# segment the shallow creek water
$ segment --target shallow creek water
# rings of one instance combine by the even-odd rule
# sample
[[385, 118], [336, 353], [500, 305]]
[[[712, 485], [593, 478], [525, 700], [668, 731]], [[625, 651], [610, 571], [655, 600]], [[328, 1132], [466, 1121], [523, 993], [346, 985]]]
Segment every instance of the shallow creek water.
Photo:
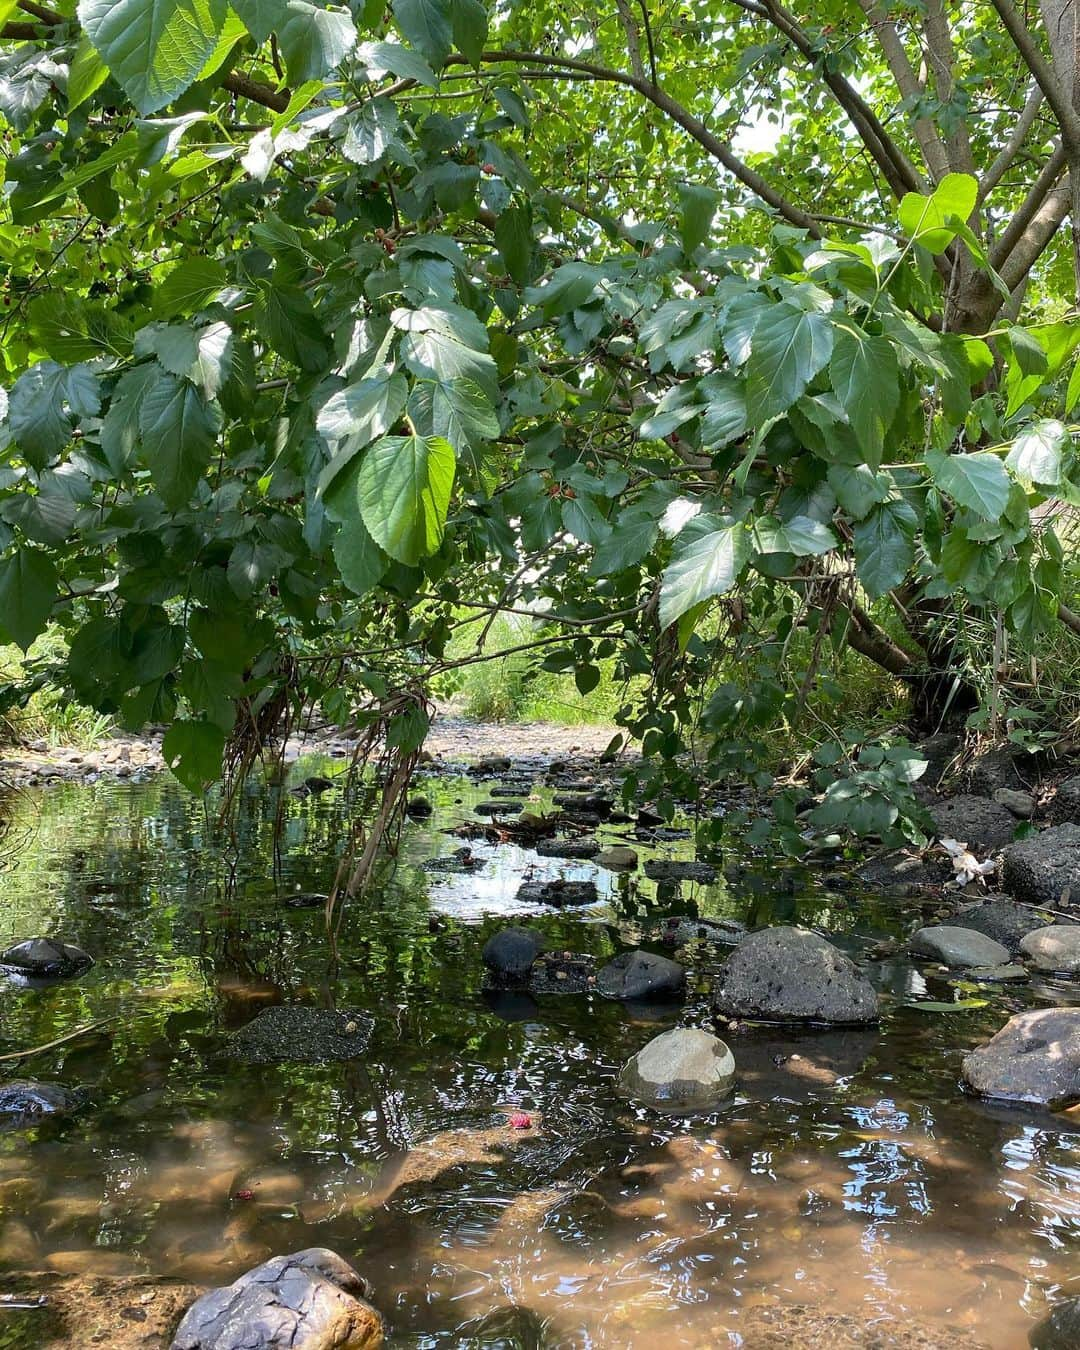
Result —
[[[724, 950], [694, 952], [687, 1003], [646, 1014], [592, 997], [485, 999], [479, 949], [507, 917], [527, 912], [553, 945], [609, 956], [643, 939], [670, 912], [814, 925], [857, 956], [917, 925], [917, 904], [831, 889], [805, 874], [746, 870], [740, 880], [659, 893], [653, 883], [504, 846], [474, 845], [485, 865], [473, 876], [426, 874], [420, 861], [461, 845], [441, 832], [488, 795], [487, 787], [444, 777], [423, 786], [437, 807], [434, 820], [406, 826], [400, 869], [376, 895], [348, 909], [334, 961], [320, 911], [283, 908], [291, 890], [328, 890], [345, 817], [339, 793], [288, 803], [278, 879], [273, 872], [274, 789], [251, 789], [231, 857], [216, 847], [201, 804], [170, 783], [67, 785], [6, 798], [10, 845], [22, 845], [0, 877], [0, 942], [48, 932], [79, 943], [97, 957], [87, 976], [42, 990], [0, 986], [0, 1052], [46, 1042], [94, 1019], [115, 1017], [98, 1035], [5, 1070], [86, 1088], [90, 1106], [70, 1121], [0, 1134], [0, 1268], [111, 1275], [146, 1272], [222, 1284], [270, 1253], [326, 1244], [351, 1259], [372, 1282], [394, 1346], [739, 1346], [745, 1322], [765, 1305], [798, 1305], [825, 1314], [966, 1330], [990, 1347], [1020, 1347], [1053, 1294], [1080, 1291], [1080, 1118], [981, 1105], [958, 1090], [959, 1057], [1025, 1005], [1080, 1001], [1077, 985], [1047, 983], [993, 988], [986, 1007], [942, 1015], [909, 1005], [955, 997], [954, 988], [896, 956], [869, 965], [888, 1002], [879, 1030], [793, 1034], [775, 1027], [730, 1036], [741, 1075], [735, 1098], [713, 1116], [670, 1120], [618, 1100], [612, 1089], [620, 1065], [658, 1031], [681, 1022], [709, 1025], [708, 979]], [[228, 1031], [281, 1000], [365, 1010], [376, 1020], [368, 1057], [350, 1065], [245, 1067], [221, 1054]], [[514, 903], [518, 882], [530, 875], [597, 879], [601, 905], [558, 913]], [[33, 1314], [0, 1311], [0, 1346], [33, 1346]], [[657, 846], [661, 857], [693, 856], [689, 841]], [[509, 1110], [529, 1111], [533, 1129], [510, 1129]]]

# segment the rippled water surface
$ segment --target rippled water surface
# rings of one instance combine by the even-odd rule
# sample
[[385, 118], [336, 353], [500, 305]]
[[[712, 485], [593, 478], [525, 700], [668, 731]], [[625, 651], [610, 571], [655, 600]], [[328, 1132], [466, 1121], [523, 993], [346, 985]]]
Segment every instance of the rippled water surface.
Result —
[[[875, 945], [916, 926], [914, 904], [832, 891], [802, 876], [736, 868], [736, 879], [659, 895], [654, 883], [478, 843], [485, 865], [471, 877], [428, 874], [418, 864], [461, 843], [442, 834], [488, 792], [463, 780], [437, 779], [424, 788], [437, 804], [434, 820], [406, 826], [401, 867], [375, 896], [349, 909], [333, 959], [321, 911], [283, 908], [287, 893], [328, 889], [347, 812], [338, 793], [287, 803], [279, 871], [273, 868], [274, 790], [252, 790], [230, 855], [215, 844], [201, 804], [167, 782], [59, 786], [7, 798], [3, 808], [24, 848], [0, 878], [0, 941], [49, 932], [78, 942], [98, 959], [84, 978], [43, 990], [0, 988], [0, 1052], [46, 1042], [90, 1021], [113, 1018], [95, 1035], [6, 1070], [86, 1088], [90, 1106], [72, 1121], [0, 1135], [0, 1264], [7, 1269], [112, 1274], [152, 1272], [221, 1284], [270, 1253], [318, 1244], [337, 1248], [371, 1279], [394, 1346], [734, 1346], [766, 1305], [896, 1325], [961, 1328], [992, 1347], [1018, 1347], [1055, 1293], [1080, 1291], [1080, 1118], [988, 1107], [960, 1095], [959, 1057], [1024, 1005], [1080, 1001], [1075, 984], [996, 987], [984, 1008], [934, 1015], [909, 1004], [957, 994]], [[730, 1037], [742, 1073], [735, 1099], [713, 1117], [665, 1120], [618, 1100], [612, 1086], [623, 1061], [665, 1025], [708, 1022], [708, 983], [722, 952], [695, 952], [687, 1004], [648, 1015], [590, 997], [487, 999], [480, 990], [482, 942], [520, 908], [513, 896], [526, 870], [537, 876], [596, 877], [605, 902], [580, 912], [530, 912], [553, 946], [609, 956], [646, 938], [672, 912], [813, 925], [867, 960], [888, 1001], [880, 1030], [816, 1033], [747, 1029]], [[364, 1009], [376, 1022], [368, 1057], [351, 1065], [244, 1067], [222, 1055], [228, 1032], [276, 1001]], [[510, 1110], [530, 1112], [533, 1130], [510, 1129]], [[690, 843], [660, 846], [660, 856], [693, 856]], [[817, 1331], [800, 1343], [828, 1345]]]

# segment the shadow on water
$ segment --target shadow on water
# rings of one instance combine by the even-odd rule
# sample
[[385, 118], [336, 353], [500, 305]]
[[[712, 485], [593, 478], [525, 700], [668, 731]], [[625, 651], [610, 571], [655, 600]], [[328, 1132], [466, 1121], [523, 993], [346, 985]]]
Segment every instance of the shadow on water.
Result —
[[[683, 1021], [708, 1025], [709, 983], [724, 949], [695, 945], [686, 1006], [634, 1011], [591, 997], [482, 996], [480, 947], [507, 918], [528, 915], [553, 946], [606, 957], [649, 936], [666, 914], [814, 925], [857, 954], [911, 929], [919, 913], [912, 903], [835, 893], [807, 876], [740, 869], [733, 880], [678, 890], [505, 846], [473, 845], [482, 865], [468, 875], [424, 871], [420, 863], [461, 845], [440, 830], [465, 818], [488, 790], [462, 780], [432, 779], [435, 819], [407, 825], [401, 866], [378, 893], [348, 909], [333, 962], [320, 909], [286, 908], [288, 894], [329, 889], [348, 809], [337, 792], [287, 804], [280, 875], [273, 869], [274, 790], [252, 788], [238, 826], [236, 853], [224, 858], [201, 805], [171, 784], [62, 786], [10, 800], [11, 829], [30, 836], [17, 865], [0, 876], [0, 941], [54, 932], [96, 955], [87, 976], [43, 990], [0, 989], [0, 1052], [46, 1042], [97, 1018], [116, 1018], [100, 1033], [30, 1061], [17, 1071], [86, 1088], [92, 1105], [73, 1119], [0, 1135], [0, 1266], [7, 1271], [166, 1276], [219, 1284], [273, 1252], [326, 1244], [353, 1260], [373, 1282], [395, 1346], [731, 1346], [760, 1312], [788, 1304], [854, 1318], [958, 1328], [1001, 1350], [1023, 1344], [1032, 1321], [1073, 1272], [1080, 1243], [1080, 1134], [1068, 1118], [990, 1108], [963, 1098], [957, 1086], [960, 1055], [1029, 1002], [1077, 999], [1076, 987], [995, 988], [986, 1007], [941, 1017], [902, 1005], [928, 993], [925, 977], [899, 957], [870, 965], [888, 1003], [881, 1029], [790, 1034], [781, 1028], [745, 1030], [731, 1038], [741, 1074], [736, 1096], [716, 1115], [683, 1121], [653, 1116], [614, 1097], [618, 1067], [660, 1029]], [[245, 1066], [225, 1056], [228, 1033], [274, 1003], [360, 1008], [376, 1021], [368, 1057], [353, 1064]], [[563, 913], [515, 901], [521, 879], [596, 879], [602, 903]], [[0, 1348], [32, 1346], [48, 1313], [0, 1310]], [[532, 1130], [509, 1128], [512, 1108], [531, 1113]], [[658, 856], [692, 857], [691, 844], [663, 844]], [[949, 986], [930, 980], [929, 998], [951, 997]]]

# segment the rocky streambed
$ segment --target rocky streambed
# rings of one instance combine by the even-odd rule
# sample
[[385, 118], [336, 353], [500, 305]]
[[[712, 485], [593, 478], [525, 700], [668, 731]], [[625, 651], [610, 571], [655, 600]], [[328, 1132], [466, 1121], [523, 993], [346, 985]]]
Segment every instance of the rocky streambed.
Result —
[[[26, 787], [5, 804], [20, 852], [0, 880], [0, 1055], [41, 1050], [0, 1064], [0, 1344], [216, 1347], [324, 1344], [418, 1346], [1013, 1346], [1067, 1344], [1080, 1240], [1080, 995], [1070, 883], [1068, 798], [1030, 792], [1039, 833], [1015, 840], [1019, 815], [974, 783], [991, 835], [963, 841], [1001, 858], [1001, 874], [960, 893], [943, 888], [955, 870], [944, 852], [830, 871], [771, 867], [737, 848], [698, 856], [691, 820], [669, 824], [614, 797], [610, 769], [589, 755], [492, 755], [471, 773], [443, 764], [418, 785], [397, 868], [326, 937], [325, 899], [350, 811], [335, 745], [323, 757], [297, 761], [286, 783], [251, 787], [232, 842], [219, 841], [202, 806], [160, 776]], [[964, 803], [940, 808], [952, 828]]]

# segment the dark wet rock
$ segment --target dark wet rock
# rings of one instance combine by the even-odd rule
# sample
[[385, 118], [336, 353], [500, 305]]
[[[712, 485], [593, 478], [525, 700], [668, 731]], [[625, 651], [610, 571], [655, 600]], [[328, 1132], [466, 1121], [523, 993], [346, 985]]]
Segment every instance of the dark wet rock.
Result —
[[966, 782], [969, 792], [990, 798], [996, 790], [1003, 788], [1024, 790], [1028, 785], [1018, 768], [1016, 756], [1007, 749], [989, 750], [976, 758], [966, 774]]
[[508, 799], [495, 800], [481, 802], [472, 807], [476, 815], [492, 817], [509, 814], [518, 814], [524, 810], [524, 802], [520, 800]]
[[1003, 856], [1002, 879], [1006, 890], [1017, 899], [1037, 905], [1058, 907], [1080, 899], [1080, 824], [1062, 824], [1010, 845]]
[[927, 768], [918, 782], [930, 788], [937, 787], [950, 764], [955, 757], [960, 745], [960, 737], [951, 733], [941, 733], [926, 738], [918, 743], [915, 748], [927, 762]]
[[951, 967], [993, 966], [1007, 964], [1010, 956], [1009, 948], [973, 928], [948, 925], [932, 925], [918, 930], [910, 939], [909, 950], [916, 955], [927, 957]]
[[321, 776], [309, 776], [304, 781], [304, 785], [311, 794], [318, 795], [333, 789], [335, 785], [332, 779]]
[[85, 1097], [83, 1093], [69, 1089], [60, 1084], [33, 1080], [14, 1080], [0, 1083], [0, 1123], [24, 1123], [41, 1117], [71, 1114], [83, 1104]]
[[631, 871], [636, 869], [639, 861], [637, 852], [628, 846], [617, 845], [606, 848], [597, 854], [595, 860], [598, 865], [612, 871]]
[[560, 793], [553, 796], [553, 804], [572, 814], [584, 813], [596, 816], [602, 819], [608, 816], [614, 808], [614, 798], [598, 794], [581, 795], [575, 794]]
[[184, 1316], [172, 1343], [172, 1350], [330, 1350], [372, 1350], [383, 1343], [383, 1326], [379, 1314], [365, 1300], [369, 1287], [350, 1264], [326, 1248], [311, 1248], [287, 1256], [275, 1257], [245, 1274], [228, 1286], [211, 1290], [196, 1301]]
[[469, 774], [477, 777], [488, 776], [496, 776], [507, 773], [512, 769], [512, 762], [509, 757], [499, 756], [491, 756], [477, 761], [467, 769]]
[[993, 794], [993, 800], [1000, 805], [1004, 806], [1013, 816], [1019, 819], [1030, 819], [1035, 813], [1037, 806], [1036, 799], [1031, 793], [1016, 789], [1006, 788], [999, 788]]
[[636, 819], [638, 825], [646, 827], [660, 826], [664, 824], [665, 818], [647, 805], [643, 805], [637, 810]]
[[455, 874], [463, 874], [472, 872], [482, 865], [482, 859], [478, 858], [469, 847], [462, 847], [445, 857], [438, 857], [426, 860], [422, 865], [425, 871]]
[[366, 1050], [374, 1022], [360, 1011], [322, 1009], [298, 1005], [283, 1005], [264, 1009], [249, 1023], [230, 1036], [227, 1050], [231, 1056], [249, 1063], [277, 1063], [282, 1062], [317, 1063], [358, 1059]]
[[454, 1343], [462, 1350], [469, 1350], [473, 1347], [485, 1347], [489, 1350], [541, 1350], [548, 1342], [545, 1320], [534, 1310], [517, 1305], [511, 1305], [471, 1319], [458, 1326], [454, 1334]]
[[1020, 952], [1039, 971], [1080, 976], [1080, 925], [1054, 924], [1028, 934], [1020, 944]]
[[1017, 1014], [986, 1044], [965, 1056], [962, 1067], [962, 1079], [972, 1091], [983, 1096], [1041, 1104], [1067, 1104], [1080, 1098], [1080, 1007], [1067, 1008], [1046, 1008]]
[[969, 928], [984, 934], [1007, 947], [1012, 955], [1020, 951], [1020, 943], [1027, 934], [1045, 926], [1048, 921], [1029, 907], [1004, 898], [994, 898], [965, 909], [949, 920], [954, 927]]
[[726, 1017], [827, 1024], [860, 1024], [875, 1021], [878, 1016], [878, 998], [867, 978], [849, 957], [814, 932], [780, 925], [747, 935], [726, 960], [715, 996], [716, 1009]]
[[514, 798], [519, 799], [530, 794], [532, 787], [531, 782], [523, 781], [512, 784], [495, 786], [490, 789], [491, 798]]
[[671, 916], [665, 922], [658, 939], [668, 946], [681, 946], [698, 941], [734, 946], [746, 936], [745, 926], [733, 920], [700, 919], [687, 916]]
[[607, 999], [639, 1001], [668, 1000], [679, 997], [685, 988], [686, 972], [682, 965], [665, 957], [640, 950], [619, 954], [596, 974], [596, 986], [599, 993]]
[[9, 948], [0, 955], [0, 969], [27, 979], [54, 979], [69, 978], [83, 973], [93, 965], [93, 958], [78, 947], [58, 939], [43, 937], [34, 937]]
[[512, 926], [501, 930], [488, 939], [482, 951], [482, 961], [489, 971], [504, 982], [524, 983], [530, 969], [544, 945], [542, 936], [534, 930], [519, 926]]
[[1080, 823], [1080, 774], [1063, 780], [1058, 786], [1056, 793], [1049, 806], [1048, 815], [1052, 824]]
[[1066, 1298], [1053, 1307], [1046, 1317], [1033, 1328], [1029, 1335], [1029, 1343], [1033, 1350], [1076, 1350], [1080, 1345], [1080, 1297]]
[[716, 880], [716, 869], [710, 864], [697, 861], [659, 860], [647, 860], [644, 866], [645, 875], [651, 880], [658, 882], [676, 882], [680, 881], [710, 883]]
[[532, 994], [540, 996], [579, 994], [589, 992], [596, 986], [595, 958], [588, 954], [564, 952], [540, 955], [534, 963], [529, 973], [528, 988]]
[[998, 850], [1012, 841], [1016, 824], [1015, 818], [1004, 806], [982, 797], [971, 795], [960, 795], [932, 804], [928, 809], [938, 838], [954, 838], [980, 855]]
[[559, 908], [586, 905], [596, 903], [599, 897], [596, 884], [591, 881], [574, 881], [560, 878], [551, 881], [529, 882], [522, 883], [517, 893], [517, 899], [524, 903], [543, 903]]
[[601, 850], [601, 846], [596, 839], [560, 840], [556, 839], [537, 842], [534, 849], [539, 856], [572, 859], [593, 859]]
[[899, 894], [908, 894], [939, 887], [951, 878], [953, 871], [951, 864], [946, 858], [933, 856], [926, 857], [905, 851], [897, 851], [876, 858], [863, 865], [856, 874], [858, 880], [870, 886]]
[[[739, 1343], [744, 1350], [990, 1350], [987, 1342], [957, 1325], [929, 1325], [916, 1322], [905, 1313], [905, 1318], [886, 1321], [879, 1316], [861, 1318], [841, 1313], [831, 1306], [780, 1303], [745, 1309], [738, 1318]], [[725, 1318], [711, 1344], [722, 1345], [731, 1322]]]
[[410, 798], [405, 806], [406, 814], [411, 818], [417, 820], [430, 818], [433, 813], [433, 808], [429, 799], [422, 795], [417, 795]]
[[707, 1108], [722, 1100], [733, 1085], [736, 1071], [734, 1057], [725, 1042], [705, 1031], [694, 1028], [677, 1028], [658, 1035], [626, 1063], [619, 1076], [618, 1087], [621, 1095], [665, 1109], [674, 1111]]
[[1028, 972], [1024, 966], [1015, 963], [990, 966], [978, 966], [969, 968], [966, 972], [967, 978], [980, 983], [1005, 983], [1025, 981], [1028, 977]]
[[304, 892], [298, 892], [285, 897], [283, 901], [284, 906], [291, 909], [308, 909], [325, 907], [329, 899], [328, 895], [320, 893]]
[[639, 838], [646, 839], [655, 843], [682, 841], [691, 837], [690, 829], [660, 826], [639, 827], [636, 832]]

